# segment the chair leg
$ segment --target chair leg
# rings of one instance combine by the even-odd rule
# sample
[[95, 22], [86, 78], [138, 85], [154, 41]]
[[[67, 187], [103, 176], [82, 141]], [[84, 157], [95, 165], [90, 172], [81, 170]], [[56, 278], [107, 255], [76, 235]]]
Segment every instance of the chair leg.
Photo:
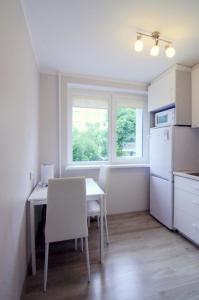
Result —
[[44, 292], [46, 292], [47, 286], [47, 281], [48, 265], [49, 249], [49, 243], [45, 243], [45, 258], [44, 273]]
[[107, 244], [109, 244], [109, 238], [108, 227], [107, 220], [107, 216], [105, 213], [104, 217], [105, 221], [105, 226], [106, 236]]
[[86, 255], [86, 260], [87, 268], [88, 278], [88, 282], [90, 282], [90, 265], [89, 254], [88, 243], [88, 239], [89, 238], [85, 237], [85, 241]]
[[84, 248], [83, 243], [83, 238], [81, 238], [81, 250], [83, 253], [83, 246]]
[[88, 226], [89, 228], [90, 226], [90, 217], [87, 218]]
[[76, 252], [77, 250], [77, 245], [78, 239], [76, 239], [74, 241], [75, 245], [74, 246]]

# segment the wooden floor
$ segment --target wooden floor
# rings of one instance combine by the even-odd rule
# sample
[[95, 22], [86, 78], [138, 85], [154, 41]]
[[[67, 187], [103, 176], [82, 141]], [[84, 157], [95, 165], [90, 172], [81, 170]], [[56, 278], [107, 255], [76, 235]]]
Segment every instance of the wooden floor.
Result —
[[62, 243], [54, 244], [50, 249], [48, 281], [47, 293], [43, 293], [43, 245], [37, 254], [38, 266], [38, 271], [35, 277], [29, 276], [27, 280], [27, 285], [24, 300], [38, 300], [42, 299], [51, 300], [76, 299], [103, 300], [163, 300], [199, 300], [199, 249], [178, 234], [171, 232], [162, 226], [146, 213], [133, 214], [126, 214], [109, 218], [110, 237], [111, 243], [105, 250], [105, 258], [104, 265], [100, 265], [98, 253], [99, 241], [97, 227], [95, 223], [91, 224], [89, 235], [89, 242], [91, 265], [91, 281], [89, 285], [87, 282], [86, 269], [84, 253], [73, 251], [73, 243]]

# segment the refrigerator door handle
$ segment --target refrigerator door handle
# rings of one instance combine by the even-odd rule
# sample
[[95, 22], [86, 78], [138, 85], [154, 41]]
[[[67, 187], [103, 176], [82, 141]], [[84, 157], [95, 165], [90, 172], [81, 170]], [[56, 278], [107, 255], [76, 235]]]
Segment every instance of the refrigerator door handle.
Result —
[[170, 130], [166, 129], [164, 131], [164, 139], [167, 141], [169, 141], [170, 137], [169, 131]]

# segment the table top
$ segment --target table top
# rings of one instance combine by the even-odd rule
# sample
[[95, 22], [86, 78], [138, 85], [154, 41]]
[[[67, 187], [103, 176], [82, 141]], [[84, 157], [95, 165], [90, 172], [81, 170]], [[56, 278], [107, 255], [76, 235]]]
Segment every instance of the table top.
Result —
[[[94, 196], [95, 197], [98, 197], [104, 195], [104, 192], [92, 178], [86, 178], [86, 192], [87, 200], [92, 200]], [[28, 201], [33, 202], [38, 202], [38, 204], [46, 204], [47, 202], [47, 191], [48, 187], [43, 187], [39, 185], [37, 185], [31, 194], [28, 199]]]

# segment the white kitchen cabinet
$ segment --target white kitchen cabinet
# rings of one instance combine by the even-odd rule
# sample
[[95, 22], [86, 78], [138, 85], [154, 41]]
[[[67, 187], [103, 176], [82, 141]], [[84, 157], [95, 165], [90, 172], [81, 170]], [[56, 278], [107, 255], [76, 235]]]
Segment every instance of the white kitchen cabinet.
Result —
[[176, 125], [191, 125], [191, 119], [192, 115], [191, 108], [191, 68], [175, 65], [175, 66], [159, 76], [159, 77], [153, 80], [149, 86], [148, 91], [148, 108], [149, 112], [160, 111], [169, 107], [175, 107], [176, 111]]
[[179, 176], [174, 176], [174, 227], [180, 232], [194, 242], [199, 245], [199, 181], [188, 178], [184, 178]]
[[175, 221], [174, 226], [185, 236], [189, 239], [191, 240], [198, 245], [199, 245], [199, 219], [195, 217], [188, 214], [181, 210], [177, 210], [176, 212], [175, 210]]
[[153, 111], [158, 109], [162, 107], [166, 107], [175, 103], [174, 96], [175, 77], [175, 73], [171, 70], [163, 74], [151, 83], [148, 90], [148, 103], [149, 111]]
[[192, 68], [192, 127], [197, 128], [195, 127], [199, 127], [199, 64]]

